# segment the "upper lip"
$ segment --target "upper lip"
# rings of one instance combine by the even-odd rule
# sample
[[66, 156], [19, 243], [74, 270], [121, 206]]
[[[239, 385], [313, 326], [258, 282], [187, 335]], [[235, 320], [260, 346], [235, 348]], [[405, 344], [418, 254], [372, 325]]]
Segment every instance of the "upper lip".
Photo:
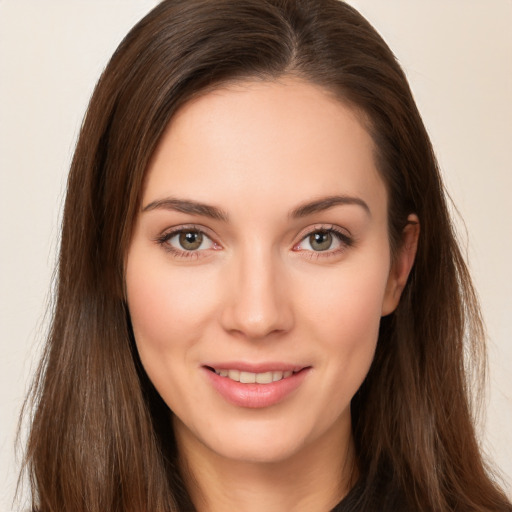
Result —
[[226, 369], [237, 370], [254, 373], [263, 373], [273, 371], [290, 371], [297, 372], [309, 366], [305, 365], [282, 362], [263, 362], [259, 363], [239, 361], [227, 361], [225, 362], [210, 362], [202, 366], [217, 370]]

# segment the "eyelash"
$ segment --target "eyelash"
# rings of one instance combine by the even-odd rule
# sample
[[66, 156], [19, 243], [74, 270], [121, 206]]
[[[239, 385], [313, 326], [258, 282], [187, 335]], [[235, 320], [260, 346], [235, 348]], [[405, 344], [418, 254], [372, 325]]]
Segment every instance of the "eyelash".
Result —
[[[303, 255], [309, 259], [315, 259], [337, 255], [343, 252], [354, 245], [354, 241], [352, 237], [335, 226], [331, 225], [318, 225], [310, 229], [301, 236], [300, 241], [293, 246], [294, 252], [306, 253]], [[180, 259], [185, 259], [189, 258], [194, 259], [204, 256], [203, 252], [209, 249], [197, 250], [180, 250], [167, 243], [176, 235], [189, 232], [195, 232], [204, 236], [214, 244], [214, 250], [218, 250], [222, 247], [216, 242], [212, 238], [204, 229], [198, 226], [189, 225], [187, 226], [180, 226], [164, 233], [155, 240], [165, 251]], [[306, 239], [316, 233], [332, 234], [338, 241], [341, 246], [333, 250], [329, 249], [322, 251], [307, 250], [298, 248]]]
[[185, 226], [180, 226], [164, 233], [155, 240], [166, 252], [170, 253], [175, 257], [179, 259], [195, 259], [199, 258], [204, 250], [180, 250], [167, 243], [176, 235], [183, 233], [194, 232], [203, 235], [213, 243], [216, 248], [213, 250], [218, 250], [217, 247], [221, 248], [204, 229], [200, 227], [192, 225]]
[[[354, 239], [344, 231], [333, 225], [316, 225], [311, 229], [309, 228], [305, 233], [301, 235], [300, 241], [293, 247], [295, 251], [305, 253], [304, 256], [309, 259], [317, 259], [336, 256], [339, 255], [354, 245]], [[300, 245], [309, 237], [316, 233], [332, 234], [340, 244], [340, 247], [334, 249], [328, 249], [324, 251], [318, 251], [299, 249], [295, 249]]]

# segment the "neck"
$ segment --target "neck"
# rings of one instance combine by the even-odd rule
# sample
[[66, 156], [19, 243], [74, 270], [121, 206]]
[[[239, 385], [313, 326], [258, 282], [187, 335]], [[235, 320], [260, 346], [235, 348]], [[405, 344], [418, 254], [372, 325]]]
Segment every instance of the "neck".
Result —
[[331, 509], [345, 496], [355, 483], [357, 476], [354, 446], [349, 423], [343, 426], [338, 425], [319, 440], [304, 447], [296, 453], [282, 460], [267, 462], [254, 462], [227, 458], [211, 450], [201, 442], [179, 421], [175, 421], [175, 430], [185, 482], [197, 512], [219, 512], [227, 510], [236, 510], [246, 512], [276, 511], [303, 512], [324, 512]]

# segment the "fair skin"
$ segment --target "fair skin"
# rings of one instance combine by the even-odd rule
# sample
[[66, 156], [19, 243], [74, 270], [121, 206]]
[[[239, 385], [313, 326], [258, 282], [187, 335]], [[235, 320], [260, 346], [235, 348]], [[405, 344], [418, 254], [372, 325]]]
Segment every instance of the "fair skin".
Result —
[[172, 119], [148, 168], [142, 201], [126, 263], [127, 298], [140, 359], [153, 384], [173, 412], [174, 428], [190, 493], [198, 511], [328, 511], [347, 493], [357, 476], [351, 428], [350, 402], [368, 372], [375, 350], [380, 318], [395, 309], [414, 259], [419, 226], [410, 224], [404, 232], [404, 245], [392, 261], [387, 228], [387, 192], [373, 160], [373, 142], [354, 111], [320, 88], [290, 77], [276, 81], [232, 84], [206, 94], [185, 105]]

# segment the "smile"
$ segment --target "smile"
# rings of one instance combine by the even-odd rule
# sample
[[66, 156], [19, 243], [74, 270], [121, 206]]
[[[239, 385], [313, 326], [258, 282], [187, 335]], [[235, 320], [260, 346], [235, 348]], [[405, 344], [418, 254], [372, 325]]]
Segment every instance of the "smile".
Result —
[[260, 384], [267, 384], [291, 377], [294, 372], [290, 370], [282, 371], [271, 371], [256, 373], [234, 369], [212, 369], [217, 375], [245, 384], [255, 383]]
[[282, 363], [277, 363], [252, 364], [240, 362], [225, 363], [215, 365], [203, 365], [203, 371], [210, 385], [228, 402], [236, 406], [247, 408], [263, 408], [275, 405], [286, 399], [297, 391], [312, 370], [312, 366], [301, 366]]

